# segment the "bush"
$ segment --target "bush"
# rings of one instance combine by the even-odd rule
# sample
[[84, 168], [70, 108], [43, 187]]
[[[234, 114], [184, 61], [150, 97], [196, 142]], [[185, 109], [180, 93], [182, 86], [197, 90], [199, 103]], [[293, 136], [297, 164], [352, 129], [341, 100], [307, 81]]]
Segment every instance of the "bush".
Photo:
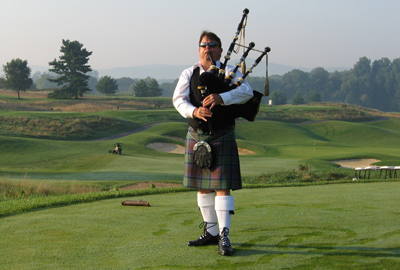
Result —
[[72, 96], [70, 92], [62, 90], [63, 89], [57, 89], [50, 93], [49, 93], [47, 97], [51, 99], [68, 99], [72, 98]]

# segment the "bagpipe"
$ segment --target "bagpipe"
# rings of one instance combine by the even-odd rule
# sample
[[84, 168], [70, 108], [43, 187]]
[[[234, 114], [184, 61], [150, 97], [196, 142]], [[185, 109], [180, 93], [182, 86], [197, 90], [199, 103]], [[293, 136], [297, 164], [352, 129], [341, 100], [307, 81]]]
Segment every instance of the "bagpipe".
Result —
[[[266, 78], [264, 94], [257, 91], [253, 90], [253, 97], [245, 103], [222, 106], [219, 109], [220, 113], [227, 114], [235, 118], [241, 117], [249, 121], [255, 121], [255, 118], [258, 113], [261, 102], [263, 96], [269, 96], [268, 65], [268, 53], [271, 49], [267, 47], [262, 51], [255, 49], [255, 45], [252, 41], [248, 46], [238, 43], [239, 35], [243, 32], [249, 11], [248, 9], [244, 9], [242, 17], [232, 42], [231, 42], [223, 63], [221, 62], [220, 68], [216, 67], [216, 63], [210, 54], [212, 65], [208, 72], [203, 72], [199, 77], [198, 89], [200, 90], [203, 99], [207, 96], [214, 93], [218, 94], [230, 91], [238, 87], [244, 83], [245, 79], [261, 61], [264, 56], [266, 56]], [[225, 69], [235, 46], [242, 47], [246, 49], [233, 71], [226, 75], [225, 74]], [[261, 52], [261, 54], [255, 61], [251, 67], [244, 72], [242, 71], [243, 76], [233, 83], [232, 82], [236, 75], [237, 70], [241, 67], [245, 70], [245, 59], [251, 51]]]

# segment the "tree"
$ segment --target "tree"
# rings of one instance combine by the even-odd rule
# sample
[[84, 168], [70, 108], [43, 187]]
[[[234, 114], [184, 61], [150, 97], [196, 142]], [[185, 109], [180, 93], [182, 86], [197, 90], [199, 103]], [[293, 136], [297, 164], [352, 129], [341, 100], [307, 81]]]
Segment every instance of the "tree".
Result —
[[43, 89], [56, 88], [57, 86], [57, 84], [53, 82], [50, 82], [49, 78], [50, 79], [54, 79], [57, 77], [50, 75], [52, 74], [46, 73], [42, 73], [39, 78], [35, 81], [36, 87], [38, 89]]
[[131, 89], [132, 89], [135, 96], [138, 97], [147, 97], [148, 95], [148, 87], [146, 81], [144, 79], [140, 79], [139, 81], [132, 85], [131, 84]]
[[365, 106], [369, 106], [371, 104], [364, 104], [360, 97], [364, 96], [364, 101], [370, 101], [370, 98], [366, 98], [365, 94], [366, 95], [368, 96], [369, 81], [366, 78], [362, 77], [356, 77], [352, 75], [354, 74], [350, 74], [350, 75], [343, 79], [343, 82], [341, 87], [341, 91], [345, 93], [346, 93], [346, 97], [344, 101], [347, 103]]
[[138, 81], [131, 78], [127, 77], [124, 77], [116, 79], [118, 86], [118, 91], [121, 93], [125, 93], [129, 92], [129, 90], [130, 86], [136, 82], [136, 81]]
[[364, 56], [365, 57], [361, 57], [357, 63], [353, 66], [352, 73], [357, 77], [369, 76], [371, 72], [371, 60]]
[[346, 94], [345, 102], [348, 103], [355, 104], [363, 106], [372, 106], [373, 90], [371, 86], [371, 61], [365, 57], [361, 57], [360, 59], [354, 66], [347, 75], [342, 80], [341, 88], [341, 92]]
[[98, 79], [96, 77], [90, 76], [88, 80], [88, 84], [87, 82], [88, 87], [90, 90], [91, 91], [96, 91], [96, 86], [98, 82]]
[[287, 100], [286, 95], [283, 91], [279, 90], [276, 90], [272, 92], [269, 99], [272, 100], [273, 105], [283, 105], [287, 103]]
[[373, 90], [371, 97], [373, 101], [373, 106], [379, 110], [383, 110], [388, 109], [387, 104], [388, 98], [389, 100], [391, 95], [392, 97], [394, 93], [390, 93], [390, 89], [388, 88], [389, 76], [391, 68], [391, 61], [387, 58], [383, 58], [379, 60], [375, 60], [372, 64], [371, 75], [371, 86]]
[[83, 44], [76, 41], [63, 40], [60, 52], [64, 55], [59, 57], [59, 62], [55, 59], [48, 64], [54, 67], [50, 71], [60, 75], [60, 76], [55, 79], [51, 79], [49, 80], [58, 84], [61, 88], [48, 95], [51, 98], [73, 98], [77, 99], [83, 96], [83, 94], [90, 91], [88, 87], [88, 80], [90, 76], [85, 74], [93, 70], [88, 64], [89, 57], [92, 53], [83, 48]]
[[161, 96], [162, 94], [162, 89], [160, 88], [158, 83], [156, 79], [149, 77], [148, 77], [145, 79], [148, 87], [148, 96], [153, 97]]
[[329, 77], [329, 73], [324, 68], [320, 67], [313, 69], [310, 74], [311, 76], [311, 91], [318, 92], [321, 96], [323, 95], [325, 99], [330, 96], [329, 95], [328, 88]]
[[6, 87], [13, 90], [17, 92], [18, 96], [18, 99], [20, 99], [20, 91], [24, 91], [31, 86], [33, 82], [31, 78], [30, 79], [31, 70], [28, 66], [27, 60], [22, 61], [22, 60], [18, 58], [12, 60], [4, 65], [3, 68], [5, 75], [6, 83]]
[[388, 88], [390, 88], [390, 92], [394, 94], [390, 96], [390, 101], [387, 103], [391, 105], [390, 106], [389, 110], [394, 110], [398, 111], [400, 108], [400, 58], [399, 58], [392, 60], [391, 68], [389, 74], [388, 84]]
[[31, 77], [33, 81], [34, 84], [38, 78], [39, 79], [41, 76], [42, 75], [40, 71], [36, 71], [35, 73], [31, 75]]
[[306, 94], [305, 97], [305, 101], [306, 103], [317, 102], [321, 102], [322, 98], [320, 93], [316, 91], [312, 91], [312, 92]]
[[179, 79], [175, 79], [174, 82], [169, 83], [167, 82], [162, 83], [160, 86], [161, 89], [162, 87], [163, 93], [162, 91], [164, 97], [172, 97], [177, 84]]
[[109, 76], [104, 76], [102, 77], [101, 77], [96, 86], [97, 91], [98, 91], [101, 93], [105, 93], [106, 95], [115, 94], [118, 88], [118, 84], [116, 80]]
[[298, 92], [296, 91], [300, 91], [303, 93], [307, 93], [310, 89], [310, 79], [307, 73], [303, 71], [296, 69], [293, 70], [283, 75], [281, 83], [282, 83], [282, 88], [281, 88], [286, 94], [289, 99], [290, 99]]
[[295, 95], [293, 96], [291, 104], [292, 103], [294, 105], [296, 105], [305, 104], [305, 100], [304, 100], [303, 96], [300, 91], [297, 91]]
[[142, 79], [131, 85], [130, 89], [134, 94], [137, 97], [152, 97], [161, 96], [162, 94], [162, 90], [159, 86], [158, 82], [153, 78], [149, 77], [145, 78], [147, 79]]
[[6, 81], [4, 77], [0, 77], [0, 89], [7, 87], [6, 86]]
[[[249, 76], [246, 78], [249, 83], [251, 86], [253, 90], [258, 90], [260, 92], [264, 92], [265, 78], [265, 77], [254, 76]], [[270, 89], [271, 87], [271, 79], [269, 80], [270, 84]]]
[[339, 72], [336, 69], [336, 71], [330, 74], [328, 80], [328, 93], [330, 93], [330, 95], [324, 96], [324, 100], [339, 101], [343, 101], [345, 97], [342, 97], [342, 92], [340, 92], [342, 83], [343, 73]]

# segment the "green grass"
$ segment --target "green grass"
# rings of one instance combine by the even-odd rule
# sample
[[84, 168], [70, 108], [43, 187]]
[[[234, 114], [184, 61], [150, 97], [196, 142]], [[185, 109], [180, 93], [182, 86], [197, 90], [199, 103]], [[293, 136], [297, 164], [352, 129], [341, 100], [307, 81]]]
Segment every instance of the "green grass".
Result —
[[398, 206], [400, 202], [398, 194], [399, 182], [384, 183], [344, 184], [316, 186], [258, 189], [247, 189], [234, 192], [236, 207], [230, 234], [235, 253], [231, 258], [218, 255], [216, 246], [198, 247], [186, 247], [187, 241], [197, 238], [201, 233], [198, 224], [202, 221], [197, 206], [195, 192], [158, 195], [142, 195], [126, 198], [135, 200], [142, 199], [148, 201], [152, 207], [121, 206], [120, 202], [126, 199], [119, 198], [45, 210], [1, 218], [0, 259], [0, 269], [350, 269], [398, 269], [400, 265], [400, 231]]
[[[77, 101], [60, 101], [26, 97], [21, 101], [0, 95], [0, 123], [2, 128], [0, 138], [0, 180], [7, 179], [12, 182], [40, 183], [62, 187], [73, 185], [97, 188], [101, 191], [73, 195], [69, 189], [58, 194], [32, 195], [16, 185], [13, 196], [1, 196], [0, 201], [0, 269], [196, 269], [200, 268], [241, 269], [389, 269], [399, 268], [399, 239], [397, 182], [392, 179], [383, 182], [375, 173], [373, 183], [365, 181], [349, 184], [338, 184], [351, 181], [354, 170], [340, 168], [330, 160], [354, 158], [374, 158], [380, 160], [376, 165], [399, 165], [399, 150], [400, 120], [396, 118], [373, 122], [362, 122], [377, 119], [378, 112], [351, 106], [262, 106], [256, 123], [241, 122], [237, 124], [236, 134], [239, 147], [254, 151], [256, 155], [240, 156], [242, 176], [247, 189], [235, 192], [237, 209], [231, 233], [236, 253], [232, 258], [220, 257], [214, 247], [188, 249], [184, 243], [197, 237], [201, 232], [196, 227], [202, 221], [196, 205], [195, 193], [183, 188], [130, 191], [103, 191], [113, 187], [141, 181], [182, 181], [184, 155], [157, 152], [146, 147], [150, 142], [163, 142], [184, 145], [182, 141], [173, 137], [184, 138], [187, 131], [187, 124], [174, 109], [170, 108], [170, 99], [103, 98], [93, 97]], [[87, 141], [117, 134], [145, 124], [163, 122], [146, 131], [109, 141]], [[119, 203], [127, 198], [148, 200], [153, 207], [123, 207]], [[123, 155], [112, 155], [108, 153], [116, 141], [123, 143]], [[297, 172], [300, 165], [309, 167], [307, 171]], [[121, 110], [115, 110], [116, 103], [127, 107]], [[56, 111], [50, 111], [50, 106], [58, 106]], [[59, 132], [67, 126], [64, 136]], [[165, 105], [162, 109], [153, 109]]]

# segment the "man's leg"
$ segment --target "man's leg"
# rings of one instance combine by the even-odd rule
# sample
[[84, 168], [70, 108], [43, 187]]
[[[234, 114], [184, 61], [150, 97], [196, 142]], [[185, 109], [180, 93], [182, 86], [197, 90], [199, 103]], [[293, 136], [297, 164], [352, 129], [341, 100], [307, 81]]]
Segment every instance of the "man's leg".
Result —
[[218, 235], [219, 235], [217, 223], [217, 217], [215, 209], [215, 197], [216, 193], [213, 191], [204, 190], [200, 190], [197, 196], [198, 205], [202, 214], [204, 222], [202, 224], [204, 228], [203, 234], [196, 240], [188, 242], [188, 246], [201, 246], [214, 244], [218, 244]]
[[234, 199], [230, 194], [229, 190], [223, 190], [217, 191], [217, 195], [215, 198], [215, 207], [217, 215], [219, 227], [219, 254], [223, 255], [228, 256], [232, 255], [233, 250], [230, 244], [229, 233], [229, 228], [230, 230], [232, 216], [234, 213], [235, 208]]

